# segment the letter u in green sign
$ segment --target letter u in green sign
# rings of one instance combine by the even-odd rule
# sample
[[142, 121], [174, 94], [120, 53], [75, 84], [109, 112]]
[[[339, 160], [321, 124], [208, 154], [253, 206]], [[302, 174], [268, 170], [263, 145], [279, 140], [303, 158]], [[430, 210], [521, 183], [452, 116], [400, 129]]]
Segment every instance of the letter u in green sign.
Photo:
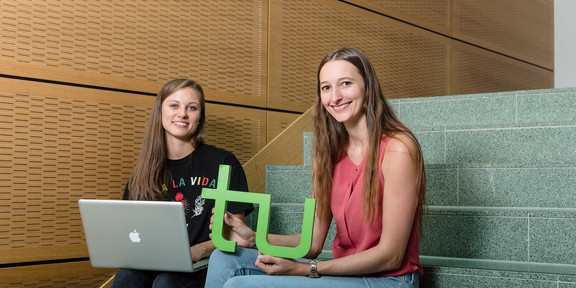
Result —
[[311, 247], [314, 222], [315, 204], [315, 200], [309, 198], [305, 199], [304, 208], [304, 213], [300, 244], [296, 247], [292, 247], [274, 246], [269, 243], [267, 238], [268, 234], [271, 205], [271, 196], [268, 194], [262, 194], [229, 190], [230, 169], [230, 165], [219, 165], [218, 184], [216, 189], [208, 188], [203, 188], [202, 193], [203, 198], [215, 200], [215, 205], [212, 232], [212, 241], [218, 249], [228, 252], [235, 252], [237, 242], [226, 240], [223, 235], [224, 229], [224, 215], [228, 201], [259, 204], [259, 211], [256, 235], [256, 244], [258, 248], [263, 254], [277, 257], [290, 258], [302, 258], [308, 253]]

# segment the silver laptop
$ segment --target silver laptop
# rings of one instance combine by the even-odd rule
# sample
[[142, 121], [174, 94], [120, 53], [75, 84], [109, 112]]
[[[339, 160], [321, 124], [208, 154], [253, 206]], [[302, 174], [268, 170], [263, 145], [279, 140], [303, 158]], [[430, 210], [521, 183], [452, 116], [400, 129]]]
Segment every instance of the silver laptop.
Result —
[[184, 272], [193, 272], [207, 267], [209, 259], [204, 259], [197, 262], [192, 262], [183, 206], [180, 202], [150, 201], [100, 200], [82, 199], [78, 201], [91, 263], [93, 267], [102, 268], [125, 268], [145, 270]]

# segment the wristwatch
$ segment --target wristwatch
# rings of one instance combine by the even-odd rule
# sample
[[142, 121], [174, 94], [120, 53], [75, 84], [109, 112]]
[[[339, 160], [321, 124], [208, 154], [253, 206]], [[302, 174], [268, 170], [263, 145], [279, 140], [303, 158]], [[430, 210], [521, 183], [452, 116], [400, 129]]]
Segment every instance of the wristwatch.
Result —
[[310, 278], [320, 278], [320, 276], [317, 271], [317, 261], [313, 260], [311, 260], [309, 261], [310, 267], [310, 272], [308, 276]]

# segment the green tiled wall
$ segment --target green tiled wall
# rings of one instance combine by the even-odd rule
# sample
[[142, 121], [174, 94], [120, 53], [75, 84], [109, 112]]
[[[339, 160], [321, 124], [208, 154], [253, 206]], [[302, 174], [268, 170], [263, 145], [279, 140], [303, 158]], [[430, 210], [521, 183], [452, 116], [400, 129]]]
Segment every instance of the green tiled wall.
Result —
[[[424, 287], [576, 287], [576, 147], [576, 88], [555, 89], [408, 99], [394, 99], [390, 101], [402, 121], [415, 132], [423, 148], [428, 183], [427, 198], [429, 207], [424, 224], [424, 236], [421, 241], [421, 259], [425, 267]], [[304, 166], [267, 166], [267, 193], [271, 194], [275, 209], [271, 229], [281, 234], [298, 233], [294, 227], [301, 227], [304, 198], [311, 196], [311, 169], [312, 133], [304, 133]], [[334, 226], [324, 248], [329, 252], [334, 232]]]

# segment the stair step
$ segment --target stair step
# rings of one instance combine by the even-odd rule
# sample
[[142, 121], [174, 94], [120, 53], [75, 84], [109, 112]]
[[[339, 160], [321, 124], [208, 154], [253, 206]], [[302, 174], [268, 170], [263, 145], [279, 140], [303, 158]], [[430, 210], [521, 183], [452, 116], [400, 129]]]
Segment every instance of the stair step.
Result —
[[403, 123], [415, 131], [443, 131], [447, 129], [465, 129], [469, 127], [483, 128], [488, 127], [496, 128], [502, 127], [576, 125], [576, 102], [574, 98], [576, 94], [576, 88], [561, 88], [559, 89], [551, 89], [516, 91], [493, 93], [430, 97], [393, 99], [389, 100]]
[[576, 208], [523, 208], [505, 207], [501, 208], [485, 207], [458, 207], [430, 206], [424, 221], [424, 236], [420, 238], [420, 255], [452, 258], [544, 263], [555, 264], [576, 265]]
[[483, 287], [500, 288], [515, 287], [554, 288], [565, 288], [576, 287], [576, 277], [571, 275], [564, 275], [552, 273], [526, 272], [496, 270], [488, 268], [484, 269], [476, 269], [452, 267], [435, 267], [425, 266], [425, 273], [423, 278], [420, 282], [420, 287], [433, 288], [460, 287]]
[[576, 201], [576, 167], [511, 168], [456, 168], [450, 165], [427, 165], [426, 169], [427, 183], [427, 197], [428, 205], [437, 206], [476, 206], [499, 207], [537, 207], [560, 208], [573, 208]]

